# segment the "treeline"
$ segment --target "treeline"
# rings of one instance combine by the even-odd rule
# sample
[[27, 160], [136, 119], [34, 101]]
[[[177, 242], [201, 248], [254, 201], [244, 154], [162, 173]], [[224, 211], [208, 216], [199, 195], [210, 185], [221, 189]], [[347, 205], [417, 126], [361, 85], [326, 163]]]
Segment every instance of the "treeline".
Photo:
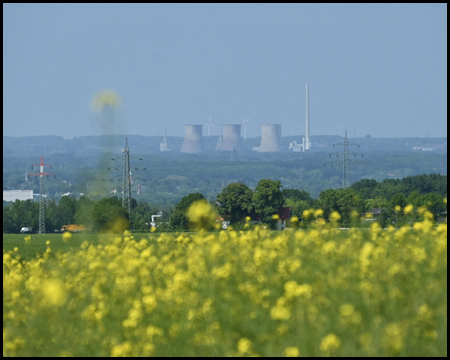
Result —
[[[121, 232], [125, 229], [133, 228], [133, 230], [142, 232], [150, 230], [151, 215], [155, 215], [159, 211], [164, 210], [163, 213], [162, 221], [168, 221], [169, 212], [163, 207], [157, 208], [145, 202], [138, 202], [133, 198], [131, 202], [132, 215], [132, 220], [130, 223], [130, 217], [128, 213], [122, 205], [122, 200], [115, 196], [104, 198], [98, 201], [94, 201], [84, 195], [78, 199], [67, 196], [63, 196], [58, 203], [52, 200], [48, 201], [45, 206], [45, 222], [46, 232], [60, 232], [63, 225], [78, 224], [83, 224], [90, 232], [99, 232], [106, 231]], [[32, 232], [37, 232], [39, 228], [39, 203], [30, 200], [24, 201], [15, 200], [15, 202], [3, 205], [3, 233], [19, 233], [22, 227], [32, 228]]]
[[279, 206], [291, 207], [291, 215], [297, 217], [301, 223], [305, 223], [309, 214], [307, 210], [311, 209], [315, 210], [323, 209], [323, 218], [327, 219], [332, 212], [336, 211], [341, 215], [341, 226], [351, 226], [354, 222], [354, 215], [372, 214], [383, 227], [393, 223], [398, 225], [417, 220], [421, 213], [406, 214], [398, 208], [404, 209], [408, 205], [413, 205], [415, 209], [426, 208], [431, 212], [436, 220], [442, 216], [446, 216], [447, 175], [432, 174], [406, 177], [402, 179], [388, 179], [381, 182], [374, 180], [364, 179], [353, 184], [350, 188], [328, 189], [320, 192], [318, 199], [313, 199], [309, 193], [303, 190], [295, 189], [280, 189], [280, 181], [261, 180], [254, 192], [244, 184], [236, 183], [228, 185], [217, 198], [221, 204], [218, 208], [220, 214], [229, 217], [232, 223], [242, 222], [244, 217], [258, 214], [262, 221], [271, 224], [270, 216], [276, 214]]
[[[260, 180], [253, 190], [241, 181], [226, 185], [211, 203], [222, 218], [234, 224], [244, 223], [247, 217], [274, 226], [277, 221], [273, 217], [282, 206], [291, 208], [291, 216], [295, 216], [300, 220], [300, 224], [305, 223], [309, 209], [323, 209], [323, 216], [326, 220], [332, 212], [337, 211], [341, 217], [340, 223], [343, 227], [352, 225], [354, 216], [371, 213], [383, 227], [393, 223], [398, 225], [417, 220], [420, 216], [420, 211], [407, 214], [402, 210], [408, 205], [413, 205], [415, 209], [426, 208], [433, 214], [435, 220], [446, 216], [447, 176], [436, 174], [409, 176], [402, 179], [388, 179], [381, 182], [371, 179], [364, 179], [355, 183], [351, 187], [343, 189], [328, 189], [321, 192], [316, 200], [305, 190], [287, 188], [283, 190], [281, 182], [267, 179]], [[46, 226], [47, 232], [59, 231], [63, 225], [76, 224], [83, 224], [91, 231], [103, 231], [108, 230], [119, 231], [130, 228], [137, 232], [150, 231], [152, 216], [162, 212], [162, 217], [157, 218], [159, 231], [183, 231], [189, 228], [186, 212], [190, 205], [196, 201], [208, 201], [203, 194], [196, 192], [183, 197], [175, 207], [156, 205], [132, 199], [131, 204], [132, 217], [122, 206], [122, 201], [115, 196], [95, 201], [85, 196], [78, 199], [64, 195], [59, 202], [49, 201], [46, 206]], [[39, 203], [28, 200], [3, 205], [3, 233], [18, 233], [22, 227], [30, 227], [37, 231], [39, 220]]]

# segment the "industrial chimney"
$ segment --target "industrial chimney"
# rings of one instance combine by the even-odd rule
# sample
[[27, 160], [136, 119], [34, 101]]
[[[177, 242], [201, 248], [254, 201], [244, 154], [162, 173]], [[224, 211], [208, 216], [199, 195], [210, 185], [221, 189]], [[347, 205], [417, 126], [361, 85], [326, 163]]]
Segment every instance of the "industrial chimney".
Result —
[[260, 152], [277, 152], [281, 150], [280, 142], [281, 140], [281, 124], [262, 124], [262, 135], [261, 139]]
[[309, 85], [310, 84], [306, 83], [306, 115], [305, 134], [305, 142], [303, 151], [304, 150], [309, 150], [310, 148], [310, 141], [309, 137], [310, 133], [309, 126], [310, 125], [309, 118]]
[[202, 136], [202, 125], [185, 125], [185, 139], [182, 148], [181, 152], [188, 153], [202, 153], [204, 150]]
[[232, 151], [236, 148], [238, 151], [242, 150], [241, 138], [240, 133], [241, 135], [241, 125], [237, 124], [238, 125], [222, 125], [223, 137], [223, 141], [219, 150], [224, 151]]

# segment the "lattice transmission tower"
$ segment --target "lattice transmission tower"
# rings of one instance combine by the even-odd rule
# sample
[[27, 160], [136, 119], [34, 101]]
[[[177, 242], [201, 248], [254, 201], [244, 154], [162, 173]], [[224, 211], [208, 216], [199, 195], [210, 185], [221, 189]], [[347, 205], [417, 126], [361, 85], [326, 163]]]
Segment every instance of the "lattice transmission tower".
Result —
[[123, 199], [122, 203], [123, 207], [127, 210], [130, 217], [130, 225], [131, 223], [131, 183], [130, 160], [128, 143], [126, 137], [126, 142], [125, 147], [122, 151], [124, 155], [123, 176]]
[[345, 135], [344, 142], [333, 144], [333, 148], [336, 146], [344, 146], [343, 151], [334, 152], [329, 154], [330, 158], [334, 156], [338, 159], [340, 154], [342, 159], [343, 160], [337, 160], [325, 163], [324, 165], [337, 165], [340, 167], [342, 166], [343, 171], [342, 188], [346, 188], [350, 186], [349, 169], [349, 164], [365, 164], [366, 162], [354, 159], [350, 159], [350, 155], [353, 155], [355, 158], [360, 155], [363, 157], [362, 153], [353, 152], [349, 151], [349, 146], [358, 146], [359, 149], [359, 144], [351, 143], [348, 140], [347, 134], [347, 130], [345, 130]]
[[[123, 183], [123, 191], [122, 206], [128, 211], [130, 224], [130, 228], [133, 229], [133, 223], [131, 207], [131, 191], [132, 179], [130, 159], [130, 150], [129, 150], [127, 138], [126, 139], [125, 148], [122, 149], [123, 157], [123, 167], [117, 166], [108, 168], [108, 170], [120, 170], [122, 167], [123, 173], [122, 181]], [[146, 168], [133, 166], [133, 170], [147, 170]], [[118, 181], [121, 179], [117, 177], [115, 178], [110, 178], [109, 181]], [[144, 160], [141, 158], [131, 158], [137, 160]], [[112, 161], [119, 160], [113, 158]]]
[[44, 234], [46, 230], [45, 229], [45, 201], [43, 196], [44, 194], [45, 187], [44, 180], [44, 176], [54, 176], [56, 180], [56, 175], [54, 174], [44, 172], [44, 166], [49, 166], [51, 170], [52, 166], [52, 165], [43, 163], [43, 157], [41, 154], [41, 162], [42, 163], [33, 165], [30, 167], [39, 166], [40, 168], [40, 172], [38, 173], [32, 174], [28, 174], [28, 178], [30, 176], [39, 176], [40, 178], [40, 191], [39, 214], [39, 234]]

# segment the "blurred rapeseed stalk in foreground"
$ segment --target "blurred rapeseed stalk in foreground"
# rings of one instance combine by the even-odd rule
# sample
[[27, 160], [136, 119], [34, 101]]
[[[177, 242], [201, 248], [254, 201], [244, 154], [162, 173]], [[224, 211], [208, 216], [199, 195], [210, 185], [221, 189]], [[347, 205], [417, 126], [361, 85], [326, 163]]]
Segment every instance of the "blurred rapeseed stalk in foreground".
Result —
[[[3, 356], [312, 356], [447, 356], [447, 224], [435, 226], [427, 210], [422, 210], [423, 220], [409, 227], [381, 229], [376, 222], [368, 229], [338, 230], [339, 213], [331, 213], [327, 224], [318, 210], [307, 210], [307, 218], [316, 219], [308, 230], [272, 231], [256, 225], [252, 230], [185, 233], [154, 233], [141, 236], [126, 231], [121, 235], [102, 235], [97, 242], [85, 240], [75, 248], [77, 235], [63, 234], [63, 242], [70, 239], [70, 251], [51, 251], [55, 243], [42, 240], [44, 252], [27, 261], [21, 258], [19, 250], [3, 251]], [[200, 230], [214, 227], [216, 216], [208, 202], [196, 202], [187, 212], [191, 229]]]
[[217, 215], [211, 205], [207, 201], [201, 200], [195, 202], [189, 207], [187, 212], [187, 216], [189, 220], [189, 227], [192, 229], [197, 231], [202, 230], [210, 230], [215, 228], [215, 222]]

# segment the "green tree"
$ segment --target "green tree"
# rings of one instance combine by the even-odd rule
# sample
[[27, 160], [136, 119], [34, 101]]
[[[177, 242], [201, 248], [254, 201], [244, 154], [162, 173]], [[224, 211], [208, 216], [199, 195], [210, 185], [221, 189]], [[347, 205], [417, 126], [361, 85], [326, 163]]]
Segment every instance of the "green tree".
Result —
[[422, 206], [426, 206], [429, 211], [433, 214], [435, 221], [439, 215], [447, 211], [447, 204], [443, 202], [444, 197], [442, 195], [433, 193], [427, 193], [429, 194], [422, 195], [421, 198], [421, 204]]
[[94, 229], [100, 231], [104, 232], [108, 231], [109, 232], [120, 233], [127, 229], [129, 229], [128, 214], [122, 206], [122, 201], [115, 196], [113, 197], [104, 198], [95, 203], [93, 209], [93, 213], [92, 213]]
[[53, 223], [56, 227], [60, 228], [64, 225], [69, 225], [74, 223], [74, 218], [77, 208], [77, 201], [74, 197], [64, 196], [59, 200], [56, 213], [54, 215]]
[[378, 183], [376, 180], [372, 179], [363, 179], [359, 181], [352, 184], [351, 187], [353, 189], [364, 199], [372, 199], [376, 197], [377, 193]]
[[3, 206], [3, 233], [12, 233], [16, 230], [14, 225], [12, 213], [12, 207], [11, 205], [9, 206]]
[[39, 226], [39, 203], [30, 200], [22, 201], [16, 200], [12, 205], [10, 209], [10, 223], [9, 227], [12, 231], [10, 232], [19, 233], [21, 228], [24, 227], [32, 228], [34, 232], [38, 230]]
[[304, 191], [305, 190], [293, 189], [283, 189], [282, 191], [283, 199], [286, 201], [288, 199], [296, 201], [303, 201], [307, 203], [311, 206], [312, 206], [314, 201], [308, 192]]
[[333, 189], [328, 189], [320, 192], [318, 201], [316, 202], [316, 206], [324, 211], [323, 218], [328, 219], [330, 214], [335, 211], [339, 211], [338, 198], [337, 194], [337, 190]]
[[291, 212], [292, 216], [297, 216], [298, 218], [302, 218], [303, 214], [303, 210], [304, 211], [311, 208], [312, 207], [307, 201], [299, 200], [294, 200], [289, 198], [284, 200], [284, 206], [289, 207], [291, 207]]
[[396, 193], [391, 199], [390, 203], [391, 209], [393, 209], [397, 206], [399, 206], [403, 208], [407, 205], [407, 199], [405, 195], [401, 193]]
[[264, 180], [260, 180], [253, 193], [252, 199], [252, 203], [256, 213], [260, 216], [262, 222], [268, 224], [273, 228], [277, 222], [272, 219], [272, 216], [278, 213], [278, 208], [283, 205], [283, 196], [280, 189], [282, 186], [280, 181], [275, 181], [267, 179], [262, 179]]
[[244, 217], [250, 213], [253, 207], [252, 202], [252, 190], [246, 185], [242, 183], [232, 183], [227, 186], [217, 197], [217, 201], [221, 204], [218, 208], [219, 214], [223, 216], [229, 215], [231, 223], [235, 223], [242, 220]]
[[341, 189], [337, 190], [337, 200], [338, 210], [341, 216], [341, 224], [344, 226], [348, 226], [352, 223], [351, 215], [353, 211], [357, 212], [358, 214], [364, 212], [364, 202], [358, 195], [354, 189], [350, 188]]

